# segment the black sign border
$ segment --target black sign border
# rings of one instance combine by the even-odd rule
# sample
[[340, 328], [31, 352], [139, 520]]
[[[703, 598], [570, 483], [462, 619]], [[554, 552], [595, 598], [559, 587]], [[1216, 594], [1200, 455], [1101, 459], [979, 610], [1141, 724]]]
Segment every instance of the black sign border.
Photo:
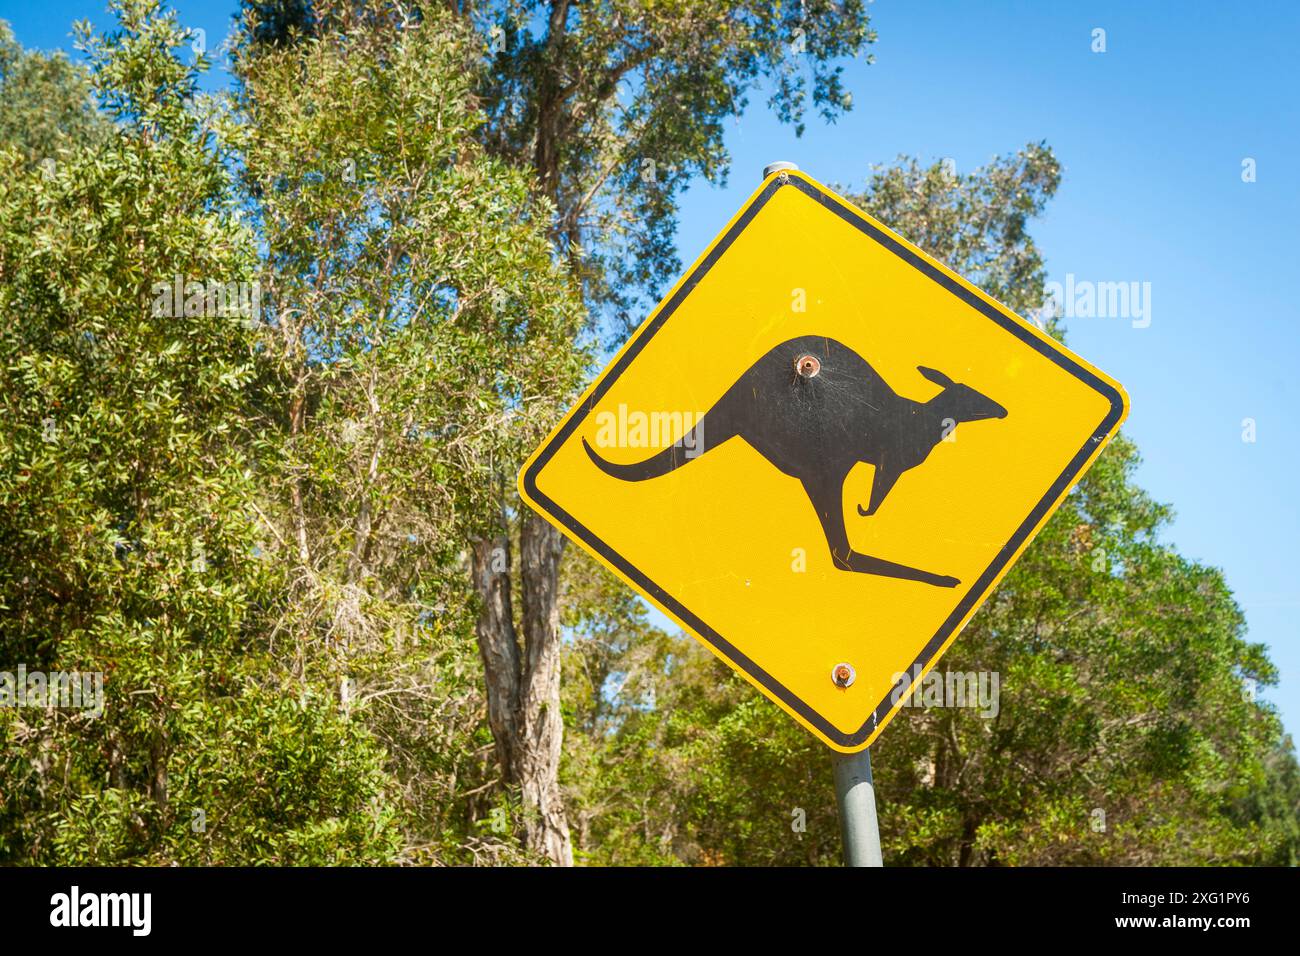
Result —
[[857, 731], [845, 734], [833, 725], [538, 489], [536, 477], [663, 325], [779, 189], [792, 186], [832, 212], [1102, 395], [1111, 403], [1106, 416], [922, 650], [907, 671], [913, 674], [926, 670], [970, 610], [984, 601], [992, 584], [1021, 546], [1026, 543], [1059, 497], [1074, 483], [1098, 448], [1125, 416], [1125, 400], [1119, 391], [1053, 343], [1046, 342], [864, 218], [800, 176], [776, 176], [771, 179], [679, 287], [606, 372], [588, 398], [577, 407], [521, 476], [526, 494], [567, 529], [644, 590], [694, 632], [829, 739], [842, 747], [860, 747], [893, 708], [890, 692]]

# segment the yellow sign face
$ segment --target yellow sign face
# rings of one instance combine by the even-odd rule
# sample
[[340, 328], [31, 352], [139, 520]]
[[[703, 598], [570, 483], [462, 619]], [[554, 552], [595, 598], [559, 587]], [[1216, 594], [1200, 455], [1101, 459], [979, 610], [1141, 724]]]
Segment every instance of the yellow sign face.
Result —
[[524, 499], [834, 749], [852, 753], [870, 745], [1086, 470], [1126, 416], [1128, 400], [1118, 384], [912, 245], [800, 172], [770, 176], [610, 363], [525, 465], [519, 481]]

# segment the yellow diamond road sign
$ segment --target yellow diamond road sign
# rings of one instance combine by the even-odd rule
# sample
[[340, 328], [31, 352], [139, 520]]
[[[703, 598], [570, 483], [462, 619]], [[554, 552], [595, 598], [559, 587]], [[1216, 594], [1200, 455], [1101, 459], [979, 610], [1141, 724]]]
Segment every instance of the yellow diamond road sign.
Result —
[[952, 641], [1109, 440], [1127, 413], [1127, 398], [1118, 384], [912, 245], [803, 174], [792, 171], [770, 175], [525, 464], [519, 485], [526, 501], [837, 751], [854, 752], [869, 745]]

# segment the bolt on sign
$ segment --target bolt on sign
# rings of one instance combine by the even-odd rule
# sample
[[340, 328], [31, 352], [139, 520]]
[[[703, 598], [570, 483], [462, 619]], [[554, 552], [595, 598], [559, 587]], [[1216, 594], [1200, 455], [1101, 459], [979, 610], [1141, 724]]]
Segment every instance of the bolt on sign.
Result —
[[519, 478], [526, 502], [688, 631], [833, 749], [850, 753], [868, 747], [951, 643], [1111, 438], [1128, 412], [1127, 398], [1119, 384], [841, 197], [796, 170], [770, 175], [527, 461]]

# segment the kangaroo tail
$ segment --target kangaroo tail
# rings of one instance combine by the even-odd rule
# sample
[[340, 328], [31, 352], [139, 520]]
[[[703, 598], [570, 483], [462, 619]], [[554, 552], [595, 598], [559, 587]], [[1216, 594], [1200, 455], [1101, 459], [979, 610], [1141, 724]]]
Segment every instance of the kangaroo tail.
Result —
[[[608, 461], [599, 455], [584, 438], [583, 446], [593, 463], [610, 476], [626, 481], [640, 481], [662, 476], [701, 456], [710, 447], [720, 444], [720, 440], [712, 440], [705, 446], [705, 419], [701, 418], [693, 428], [674, 444], [665, 448], [643, 461], [627, 464], [619, 464]], [[716, 436], [710, 427], [710, 439], [723, 439], [731, 437], [734, 432], [729, 432], [724, 436]]]

